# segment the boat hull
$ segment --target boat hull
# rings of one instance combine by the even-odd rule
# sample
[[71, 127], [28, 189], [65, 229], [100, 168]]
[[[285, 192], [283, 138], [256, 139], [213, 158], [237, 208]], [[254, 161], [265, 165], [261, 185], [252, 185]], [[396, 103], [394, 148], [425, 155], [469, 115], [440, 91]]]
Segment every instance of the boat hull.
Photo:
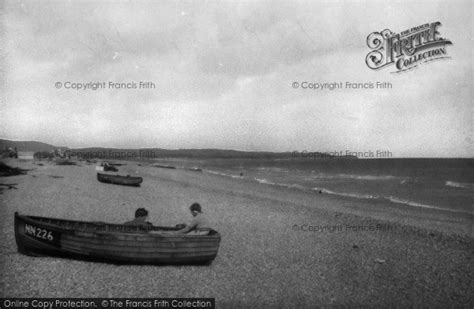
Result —
[[107, 174], [97, 173], [97, 178], [99, 182], [113, 184], [129, 186], [139, 186], [143, 182], [143, 178], [141, 177], [122, 176], [118, 175], [109, 175]]
[[30, 256], [56, 256], [84, 260], [88, 260], [120, 264], [207, 264], [213, 261], [217, 254], [220, 242], [220, 234], [213, 230], [209, 230], [209, 235], [169, 234], [173, 228], [164, 228], [154, 227], [152, 231], [146, 230], [141, 227], [89, 222], [61, 220], [57, 219], [23, 216], [15, 213], [15, 237], [19, 252]]

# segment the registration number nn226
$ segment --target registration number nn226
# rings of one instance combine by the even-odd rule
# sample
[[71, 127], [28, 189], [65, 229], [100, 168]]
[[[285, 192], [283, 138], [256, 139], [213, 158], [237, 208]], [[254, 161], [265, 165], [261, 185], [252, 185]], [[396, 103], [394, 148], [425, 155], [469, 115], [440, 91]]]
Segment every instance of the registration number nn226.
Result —
[[51, 242], [55, 240], [53, 234], [53, 232], [37, 227], [27, 224], [25, 224], [25, 233], [29, 235], [33, 236], [42, 240], [51, 241]]

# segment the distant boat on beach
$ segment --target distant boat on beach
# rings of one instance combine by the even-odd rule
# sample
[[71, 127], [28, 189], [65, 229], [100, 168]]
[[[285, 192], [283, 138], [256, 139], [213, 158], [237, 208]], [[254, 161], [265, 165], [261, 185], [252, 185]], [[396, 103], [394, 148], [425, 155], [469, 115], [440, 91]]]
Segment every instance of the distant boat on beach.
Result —
[[99, 182], [129, 186], [139, 186], [143, 182], [143, 178], [141, 177], [134, 177], [127, 175], [128, 176], [113, 175], [98, 173], [97, 174], [97, 178]]
[[114, 166], [106, 162], [104, 163], [103, 163], [98, 166], [96, 166], [96, 171], [107, 171], [116, 172], [119, 170]]
[[175, 169], [177, 168], [173, 166], [163, 165], [153, 165], [153, 167], [161, 168], [170, 169]]
[[18, 252], [32, 256], [56, 256], [76, 259], [106, 262], [118, 264], [206, 264], [215, 259], [219, 248], [221, 238], [219, 233], [212, 229], [202, 229], [186, 234], [169, 233], [179, 229], [175, 227], [145, 227], [97, 222], [87, 222], [21, 215], [16, 211], [15, 216], [15, 236]]

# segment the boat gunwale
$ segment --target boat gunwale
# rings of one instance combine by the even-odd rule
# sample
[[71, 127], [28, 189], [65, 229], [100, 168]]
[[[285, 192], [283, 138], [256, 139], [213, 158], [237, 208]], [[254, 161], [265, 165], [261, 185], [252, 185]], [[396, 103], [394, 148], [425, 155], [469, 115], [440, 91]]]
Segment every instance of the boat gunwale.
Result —
[[[15, 218], [33, 224], [42, 226], [58, 232], [70, 234], [75, 234], [80, 237], [76, 232], [79, 234], [84, 233], [90, 233], [96, 236], [115, 236], [119, 235], [128, 236], [134, 236], [142, 238], [145, 236], [144, 241], [161, 238], [168, 241], [177, 241], [185, 239], [196, 241], [202, 240], [203, 241], [215, 240], [220, 239], [220, 233], [211, 228], [202, 229], [210, 232], [208, 235], [176, 234], [158, 233], [161, 232], [179, 231], [179, 228], [173, 227], [151, 226], [153, 227], [144, 229], [139, 226], [132, 226], [128, 225], [111, 223], [76, 220], [70, 220], [46, 217], [22, 215], [15, 211]], [[74, 224], [78, 222], [79, 226], [70, 226], [44, 221], [45, 220], [58, 221], [66, 224], [69, 223]], [[96, 229], [99, 227], [107, 227], [111, 227], [117, 230], [110, 230]], [[84, 224], [85, 226], [80, 227], [80, 224]]]

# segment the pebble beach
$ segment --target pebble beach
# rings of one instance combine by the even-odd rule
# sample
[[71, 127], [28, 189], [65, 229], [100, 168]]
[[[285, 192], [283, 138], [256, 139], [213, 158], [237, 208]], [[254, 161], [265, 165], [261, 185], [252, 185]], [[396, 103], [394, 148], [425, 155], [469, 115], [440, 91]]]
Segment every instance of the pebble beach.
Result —
[[[122, 175], [141, 176], [144, 180], [140, 187], [128, 187], [99, 183], [96, 178], [95, 164], [77, 160], [77, 165], [56, 165], [52, 162], [7, 159], [5, 164], [29, 170], [27, 174], [0, 178], [2, 184], [16, 184], [16, 189], [4, 189], [0, 195], [0, 228], [3, 236], [0, 241], [0, 294], [4, 297], [215, 297], [217, 308], [305, 308], [328, 305], [362, 306], [366, 307], [409, 306], [443, 307], [473, 305], [474, 253], [473, 216], [426, 209], [411, 209], [401, 206], [380, 207], [377, 203], [357, 202], [352, 200], [247, 182], [243, 179], [233, 179], [194, 170], [157, 168], [143, 162], [123, 161], [118, 173]], [[158, 226], [172, 226], [190, 220], [188, 206], [199, 201], [214, 229], [220, 232], [222, 238], [217, 258], [208, 266], [145, 266], [105, 264], [48, 257], [30, 257], [17, 253], [14, 232], [14, 213], [76, 220], [121, 223], [132, 219], [136, 208], [143, 207], [150, 211], [149, 221]]]

